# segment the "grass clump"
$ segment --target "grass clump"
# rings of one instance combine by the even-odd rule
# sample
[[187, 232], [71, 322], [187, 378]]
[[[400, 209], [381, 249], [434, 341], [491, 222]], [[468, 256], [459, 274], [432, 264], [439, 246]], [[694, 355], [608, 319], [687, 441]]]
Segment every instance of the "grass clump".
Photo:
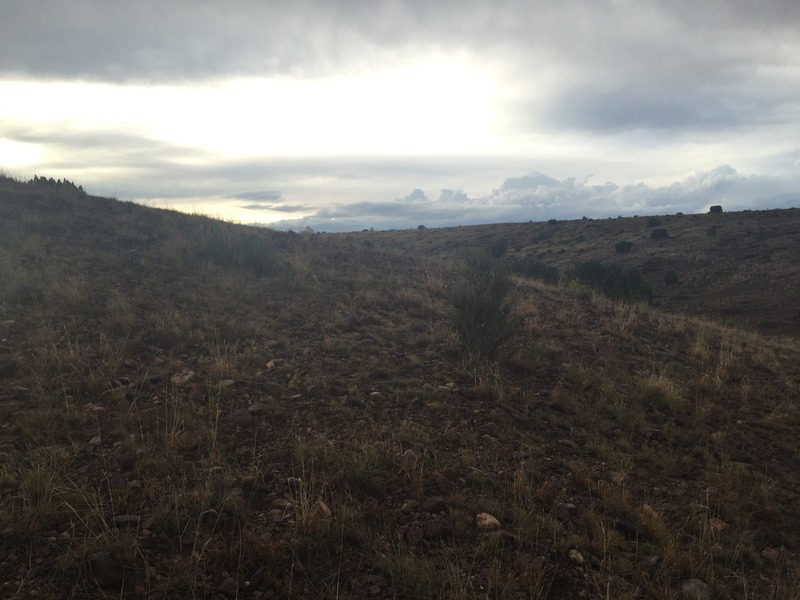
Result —
[[506, 300], [511, 284], [506, 267], [486, 252], [476, 251], [465, 255], [462, 273], [464, 279], [454, 289], [451, 295], [454, 323], [463, 349], [468, 355], [492, 362], [497, 359], [502, 348], [508, 341], [511, 335], [512, 327], [510, 308]]
[[605, 265], [597, 261], [578, 262], [569, 272], [567, 278], [589, 287], [612, 299], [617, 299], [630, 302], [642, 302], [649, 303], [652, 299], [652, 290], [646, 283], [642, 281], [640, 273], [634, 268], [623, 268], [617, 265]]

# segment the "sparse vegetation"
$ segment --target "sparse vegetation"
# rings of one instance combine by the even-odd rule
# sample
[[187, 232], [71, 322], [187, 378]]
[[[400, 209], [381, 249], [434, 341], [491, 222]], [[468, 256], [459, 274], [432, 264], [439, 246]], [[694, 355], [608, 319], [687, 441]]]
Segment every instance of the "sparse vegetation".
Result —
[[615, 265], [604, 265], [596, 261], [578, 263], [568, 272], [567, 278], [594, 289], [609, 298], [635, 302], [637, 301], [648, 302], [652, 299], [652, 290], [642, 280], [639, 272], [634, 269], [625, 269]]
[[[793, 600], [800, 596], [798, 496], [800, 351], [793, 303], [789, 319], [761, 299], [788, 298], [797, 288], [796, 234], [800, 213], [719, 214], [713, 220], [735, 243], [719, 247], [706, 233], [708, 215], [661, 218], [683, 245], [674, 257], [669, 244], [637, 244], [636, 253], [616, 253], [614, 239], [643, 237], [642, 219], [576, 221], [335, 235], [265, 231], [88, 196], [74, 186], [0, 179], [0, 539], [0, 598], [444, 598], [453, 599], [682, 598], [687, 584], [718, 598]], [[625, 268], [644, 270], [658, 296], [647, 306], [536, 280], [537, 264], [562, 271], [590, 262], [588, 279], [625, 281]], [[464, 304], [464, 315], [491, 316], [496, 377], [480, 380], [465, 367], [453, 319], [458, 294], [479, 302]], [[770, 285], [753, 277], [752, 261], [738, 258], [764, 249], [772, 260], [756, 262]], [[481, 250], [465, 262], [461, 248], [501, 248], [502, 261]], [[473, 335], [484, 330], [481, 319], [469, 321]], [[681, 279], [678, 287], [664, 281], [671, 271]], [[513, 314], [513, 335], [502, 322]]]
[[478, 250], [466, 253], [463, 268], [463, 281], [455, 285], [450, 295], [454, 313], [454, 324], [463, 348], [467, 354], [481, 360], [493, 361], [497, 359], [502, 346], [509, 344], [512, 330], [509, 306], [506, 299], [511, 285], [505, 266], [490, 253]]

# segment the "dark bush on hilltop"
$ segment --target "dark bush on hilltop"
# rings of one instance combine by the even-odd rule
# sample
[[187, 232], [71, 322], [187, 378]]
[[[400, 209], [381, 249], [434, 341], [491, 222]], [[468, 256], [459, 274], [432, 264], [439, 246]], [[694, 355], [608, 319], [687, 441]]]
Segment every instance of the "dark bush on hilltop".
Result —
[[627, 241], [622, 241], [615, 243], [615, 249], [616, 253], [628, 253], [632, 250], [633, 242]]
[[463, 279], [451, 292], [451, 299], [454, 323], [464, 350], [469, 356], [486, 360], [496, 360], [502, 348], [510, 337], [513, 330], [510, 314], [510, 308], [506, 300], [511, 283], [506, 266], [486, 251], [472, 251], [465, 255], [462, 271]]
[[652, 299], [652, 289], [642, 281], [640, 273], [635, 269], [631, 268], [625, 269], [617, 265], [605, 265], [596, 261], [578, 263], [567, 273], [567, 279], [572, 280], [589, 287], [601, 293], [608, 298], [632, 302], [644, 302], [649, 303]]
[[651, 236], [650, 236], [652, 240], [661, 240], [669, 238], [668, 231], [664, 228], [656, 228], [651, 231]]
[[210, 219], [207, 219], [198, 224], [193, 234], [198, 258], [205, 259], [223, 267], [235, 267], [244, 269], [260, 276], [268, 276], [277, 274], [279, 269], [276, 259], [276, 253], [272, 242], [264, 235], [240, 231], [230, 224]]
[[511, 267], [514, 274], [520, 276], [535, 279], [553, 285], [557, 284], [559, 279], [557, 268], [543, 263], [531, 258], [513, 260]]

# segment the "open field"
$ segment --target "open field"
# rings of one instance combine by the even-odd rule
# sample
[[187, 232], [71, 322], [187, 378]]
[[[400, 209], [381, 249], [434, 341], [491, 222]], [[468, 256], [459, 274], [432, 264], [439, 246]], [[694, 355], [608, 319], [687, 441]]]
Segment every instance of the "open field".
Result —
[[[0, 598], [310, 598], [795, 599], [800, 597], [800, 323], [796, 293], [800, 277], [800, 212], [796, 210], [660, 217], [658, 226], [640, 218], [345, 234], [281, 233], [87, 196], [69, 184], [27, 184], [0, 178]], [[508, 298], [515, 325], [495, 362], [465, 355], [453, 323], [452, 294], [461, 279], [464, 248], [493, 248], [501, 264], [529, 261], [556, 268], [562, 280], [554, 285], [516, 274]], [[591, 260], [637, 268], [654, 295], [651, 305], [609, 299], [564, 277], [576, 262]], [[657, 227], [669, 231], [666, 240], [650, 239]], [[620, 241], [634, 242], [627, 253], [614, 250]]]

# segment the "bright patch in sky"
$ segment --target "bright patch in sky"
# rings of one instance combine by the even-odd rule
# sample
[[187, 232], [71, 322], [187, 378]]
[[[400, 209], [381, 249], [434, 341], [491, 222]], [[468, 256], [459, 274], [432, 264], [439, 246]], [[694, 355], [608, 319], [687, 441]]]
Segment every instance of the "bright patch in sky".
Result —
[[31, 164], [41, 160], [43, 153], [42, 149], [38, 145], [0, 138], [0, 165], [5, 167], [14, 168]]
[[492, 150], [494, 114], [491, 79], [476, 70], [453, 61], [430, 61], [375, 73], [304, 80], [289, 78], [228, 80], [182, 87], [96, 84], [76, 82], [37, 83], [14, 81], [0, 83], [0, 106], [4, 117], [21, 123], [57, 125], [71, 131], [100, 131], [104, 129], [133, 132], [151, 139], [232, 156], [253, 155], [300, 155], [390, 153], [460, 154]]

